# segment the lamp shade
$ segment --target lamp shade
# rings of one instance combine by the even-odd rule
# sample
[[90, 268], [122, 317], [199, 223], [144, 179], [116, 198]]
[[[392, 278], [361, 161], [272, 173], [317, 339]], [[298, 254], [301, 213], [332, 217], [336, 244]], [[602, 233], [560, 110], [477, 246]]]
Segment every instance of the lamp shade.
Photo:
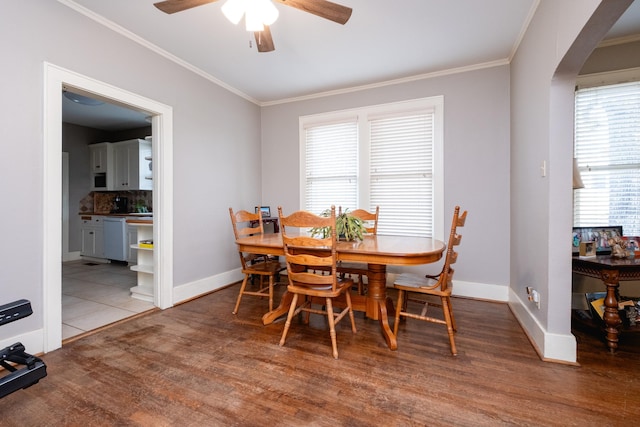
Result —
[[584, 186], [578, 166], [577, 159], [573, 157], [573, 189], [577, 189], [584, 188]]

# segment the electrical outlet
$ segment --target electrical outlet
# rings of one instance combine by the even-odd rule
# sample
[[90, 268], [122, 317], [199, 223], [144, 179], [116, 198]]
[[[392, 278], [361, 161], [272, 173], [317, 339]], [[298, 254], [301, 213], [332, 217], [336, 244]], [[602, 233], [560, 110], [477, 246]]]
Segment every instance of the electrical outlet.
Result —
[[535, 303], [538, 309], [540, 309], [540, 293], [531, 287], [529, 286], [526, 288], [528, 296], [528, 300]]
[[532, 299], [532, 300], [536, 305], [539, 310], [540, 308], [540, 297], [539, 293], [535, 290], [532, 290], [532, 295], [531, 293]]

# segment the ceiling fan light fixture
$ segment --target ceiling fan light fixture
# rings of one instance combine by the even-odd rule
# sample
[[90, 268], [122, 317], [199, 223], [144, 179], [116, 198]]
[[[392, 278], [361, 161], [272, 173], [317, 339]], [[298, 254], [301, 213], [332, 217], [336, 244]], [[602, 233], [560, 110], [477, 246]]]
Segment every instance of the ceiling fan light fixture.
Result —
[[271, 0], [252, 0], [256, 4], [255, 8], [261, 16], [262, 23], [268, 26], [272, 25], [277, 19], [279, 15], [279, 11], [272, 2]]
[[244, 14], [245, 20], [246, 30], [252, 32], [264, 30], [264, 25], [270, 25], [274, 23], [279, 15], [279, 11], [270, 0], [228, 0], [222, 7], [222, 12], [233, 24], [237, 25]]
[[248, 10], [245, 14], [245, 21], [246, 31], [253, 32], [259, 32], [264, 30], [264, 25], [262, 21], [261, 17], [257, 11], [253, 10]]
[[90, 106], [98, 106], [104, 104], [104, 102], [99, 100], [75, 93], [64, 90], [63, 93], [64, 97], [78, 104]]
[[226, 18], [235, 25], [237, 25], [241, 19], [245, 12], [246, 6], [246, 0], [227, 0], [221, 9]]

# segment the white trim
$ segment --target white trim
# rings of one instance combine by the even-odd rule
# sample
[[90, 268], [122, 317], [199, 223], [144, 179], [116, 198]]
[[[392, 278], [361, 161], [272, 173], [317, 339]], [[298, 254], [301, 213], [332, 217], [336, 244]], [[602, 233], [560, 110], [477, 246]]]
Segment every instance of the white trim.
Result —
[[577, 343], [575, 337], [571, 334], [557, 334], [548, 332], [531, 311], [533, 304], [525, 304], [511, 287], [509, 290], [509, 307], [523, 329], [528, 332], [528, 337], [536, 348], [543, 360], [573, 363], [577, 362]]
[[30, 354], [37, 354], [42, 353], [42, 346], [44, 333], [44, 329], [36, 329], [38, 330], [29, 331], [19, 335], [6, 338], [0, 340], [0, 348], [4, 348], [12, 345], [18, 342], [24, 345], [24, 346]]
[[494, 61], [456, 68], [438, 71], [386, 81], [336, 90], [321, 92], [304, 96], [288, 98], [272, 101], [258, 103], [259, 106], [263, 107], [302, 101], [337, 95], [350, 93], [383, 87], [439, 77], [496, 67], [510, 64], [508, 58]]
[[156, 53], [184, 68], [241, 97], [253, 103], [258, 106], [263, 107], [296, 102], [349, 93], [411, 82], [421, 80], [446, 76], [505, 65], [509, 65], [513, 55], [522, 39], [540, 1], [536, 0], [531, 8], [526, 22], [517, 41], [514, 45], [509, 58], [500, 59], [488, 62], [416, 75], [370, 84], [351, 87], [343, 89], [321, 92], [303, 96], [263, 102], [254, 98], [218, 79], [205, 71], [189, 63], [130, 31], [81, 5], [72, 0], [57, 0], [62, 4], [91, 19], [98, 23]]
[[629, 43], [640, 41], [640, 34], [631, 34], [633, 35], [624, 36], [616, 38], [605, 40], [598, 44], [596, 48], [600, 48]]
[[176, 56], [143, 38], [110, 20], [80, 5], [72, 0], [57, 0], [62, 4], [91, 19], [100, 24], [146, 48], [171, 61], [225, 89], [257, 105], [261, 105], [259, 101], [216, 78], [203, 70]]
[[176, 304], [182, 302], [201, 296], [205, 294], [222, 288], [242, 280], [244, 276], [240, 268], [229, 271], [178, 286], [174, 290], [174, 301]]
[[173, 174], [172, 161], [173, 151], [172, 108], [163, 104], [82, 75], [45, 62], [44, 66], [43, 147], [43, 210], [42, 214], [43, 240], [43, 335], [42, 351], [48, 352], [60, 347], [62, 342], [61, 317], [61, 181], [62, 125], [62, 86], [67, 85], [146, 111], [153, 115], [152, 126], [154, 138], [153, 150], [154, 164], [154, 241], [159, 242], [153, 256], [157, 272], [154, 276], [154, 304], [163, 309], [172, 306], [173, 274]]
[[452, 295], [454, 296], [477, 299], [501, 302], [508, 302], [509, 293], [509, 289], [507, 286], [501, 285], [453, 280]]
[[535, 0], [532, 4], [530, 8], [527, 16], [522, 27], [521, 26], [520, 32], [514, 44], [513, 45], [510, 53], [507, 62], [510, 63], [515, 55], [533, 19], [540, 3], [540, 0]]
[[630, 82], [636, 81], [640, 80], [640, 67], [634, 68], [596, 73], [581, 75], [576, 78], [576, 87], [580, 89], [592, 87], [604, 86]]
[[65, 261], [69, 259], [69, 152], [62, 152], [62, 223], [61, 227], [62, 239], [62, 261]]

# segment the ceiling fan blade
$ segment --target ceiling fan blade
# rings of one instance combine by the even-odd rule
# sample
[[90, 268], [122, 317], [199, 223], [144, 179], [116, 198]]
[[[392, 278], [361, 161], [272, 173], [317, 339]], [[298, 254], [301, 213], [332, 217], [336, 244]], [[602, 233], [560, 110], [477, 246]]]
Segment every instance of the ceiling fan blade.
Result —
[[168, 14], [172, 14], [178, 12], [192, 8], [217, 1], [218, 0], [166, 0], [154, 4], [155, 7], [164, 12]]
[[280, 3], [308, 12], [343, 25], [348, 21], [352, 13], [352, 9], [348, 7], [325, 0], [274, 0]]
[[254, 32], [254, 36], [257, 44], [258, 52], [270, 52], [275, 50], [274, 43], [271, 34], [269, 26], [264, 26], [263, 32]]

